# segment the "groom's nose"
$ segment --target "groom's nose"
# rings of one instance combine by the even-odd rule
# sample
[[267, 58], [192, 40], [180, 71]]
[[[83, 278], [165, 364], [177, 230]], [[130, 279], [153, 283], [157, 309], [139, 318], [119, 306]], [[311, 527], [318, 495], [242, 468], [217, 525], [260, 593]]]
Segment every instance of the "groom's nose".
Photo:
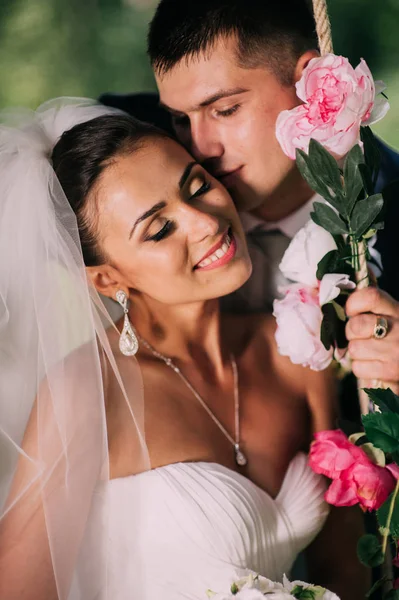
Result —
[[210, 124], [204, 121], [195, 122], [194, 120], [191, 122], [189, 146], [190, 151], [199, 163], [219, 158], [224, 154], [224, 147], [218, 135], [216, 128]]

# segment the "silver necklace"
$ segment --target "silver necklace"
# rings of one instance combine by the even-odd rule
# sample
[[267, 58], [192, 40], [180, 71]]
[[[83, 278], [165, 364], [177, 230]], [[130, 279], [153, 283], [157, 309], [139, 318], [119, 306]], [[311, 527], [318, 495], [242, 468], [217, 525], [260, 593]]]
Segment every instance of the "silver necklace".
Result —
[[177, 365], [175, 365], [171, 358], [164, 356], [152, 347], [151, 344], [139, 336], [136, 332], [139, 341], [156, 357], [161, 360], [176, 373], [190, 390], [208, 414], [233, 446], [236, 464], [243, 467], [248, 463], [246, 456], [241, 449], [240, 444], [240, 422], [239, 399], [239, 394], [238, 371], [236, 362], [232, 353], [230, 359], [233, 373], [234, 387], [235, 430], [235, 440], [229, 433], [217, 418], [206, 403], [201, 396], [181, 371]]

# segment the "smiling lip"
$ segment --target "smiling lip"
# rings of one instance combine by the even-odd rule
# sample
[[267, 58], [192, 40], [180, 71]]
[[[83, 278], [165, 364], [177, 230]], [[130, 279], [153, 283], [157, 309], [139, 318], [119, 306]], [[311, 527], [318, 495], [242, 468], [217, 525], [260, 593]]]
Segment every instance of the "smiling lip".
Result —
[[[218, 245], [213, 247], [212, 252], [208, 252], [206, 256], [196, 265], [195, 270], [209, 270], [217, 268], [222, 266], [228, 263], [235, 256], [237, 249], [237, 243], [232, 232], [230, 228], [223, 237], [221, 241]], [[219, 257], [214, 257], [215, 252], [222, 248], [225, 244], [228, 246], [227, 251], [225, 248], [224, 254]], [[212, 261], [208, 264], [202, 266], [198, 266], [205, 260], [213, 256]]]

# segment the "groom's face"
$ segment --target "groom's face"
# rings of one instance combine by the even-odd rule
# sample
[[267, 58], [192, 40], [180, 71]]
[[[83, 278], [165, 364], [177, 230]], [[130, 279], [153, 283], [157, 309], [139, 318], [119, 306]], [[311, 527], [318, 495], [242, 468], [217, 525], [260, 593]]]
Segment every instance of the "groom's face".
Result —
[[200, 162], [229, 189], [238, 208], [245, 210], [253, 210], [260, 206], [275, 203], [281, 187], [293, 178], [295, 170], [294, 163], [284, 155], [275, 137], [275, 122], [280, 111], [293, 108], [299, 102], [293, 85], [283, 85], [274, 73], [266, 67], [247, 68], [239, 64], [235, 39], [222, 39], [207, 52], [188, 60], [184, 58], [165, 75], [156, 75], [161, 102], [172, 114], [176, 133], [179, 139]]

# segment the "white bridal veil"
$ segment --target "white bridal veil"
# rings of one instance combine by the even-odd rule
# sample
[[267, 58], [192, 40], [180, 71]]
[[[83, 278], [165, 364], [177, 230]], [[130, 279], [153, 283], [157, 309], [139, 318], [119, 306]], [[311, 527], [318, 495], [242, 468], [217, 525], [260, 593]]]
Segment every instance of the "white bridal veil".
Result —
[[88, 100], [60, 99], [41, 106], [38, 111], [11, 111], [1, 115], [0, 134], [0, 599], [5, 600], [90, 600], [106, 598], [107, 557], [106, 508], [108, 470], [108, 448], [104, 391], [106, 386], [113, 385], [113, 402], [124, 402], [132, 423], [132, 437], [137, 446], [137, 472], [150, 468], [143, 433], [143, 403], [140, 373], [136, 359], [129, 358], [128, 381], [119, 365], [117, 353], [113, 354], [106, 332], [105, 311], [99, 298], [87, 283], [75, 217], [52, 170], [50, 156], [55, 143], [63, 132], [74, 125], [111, 111]]

